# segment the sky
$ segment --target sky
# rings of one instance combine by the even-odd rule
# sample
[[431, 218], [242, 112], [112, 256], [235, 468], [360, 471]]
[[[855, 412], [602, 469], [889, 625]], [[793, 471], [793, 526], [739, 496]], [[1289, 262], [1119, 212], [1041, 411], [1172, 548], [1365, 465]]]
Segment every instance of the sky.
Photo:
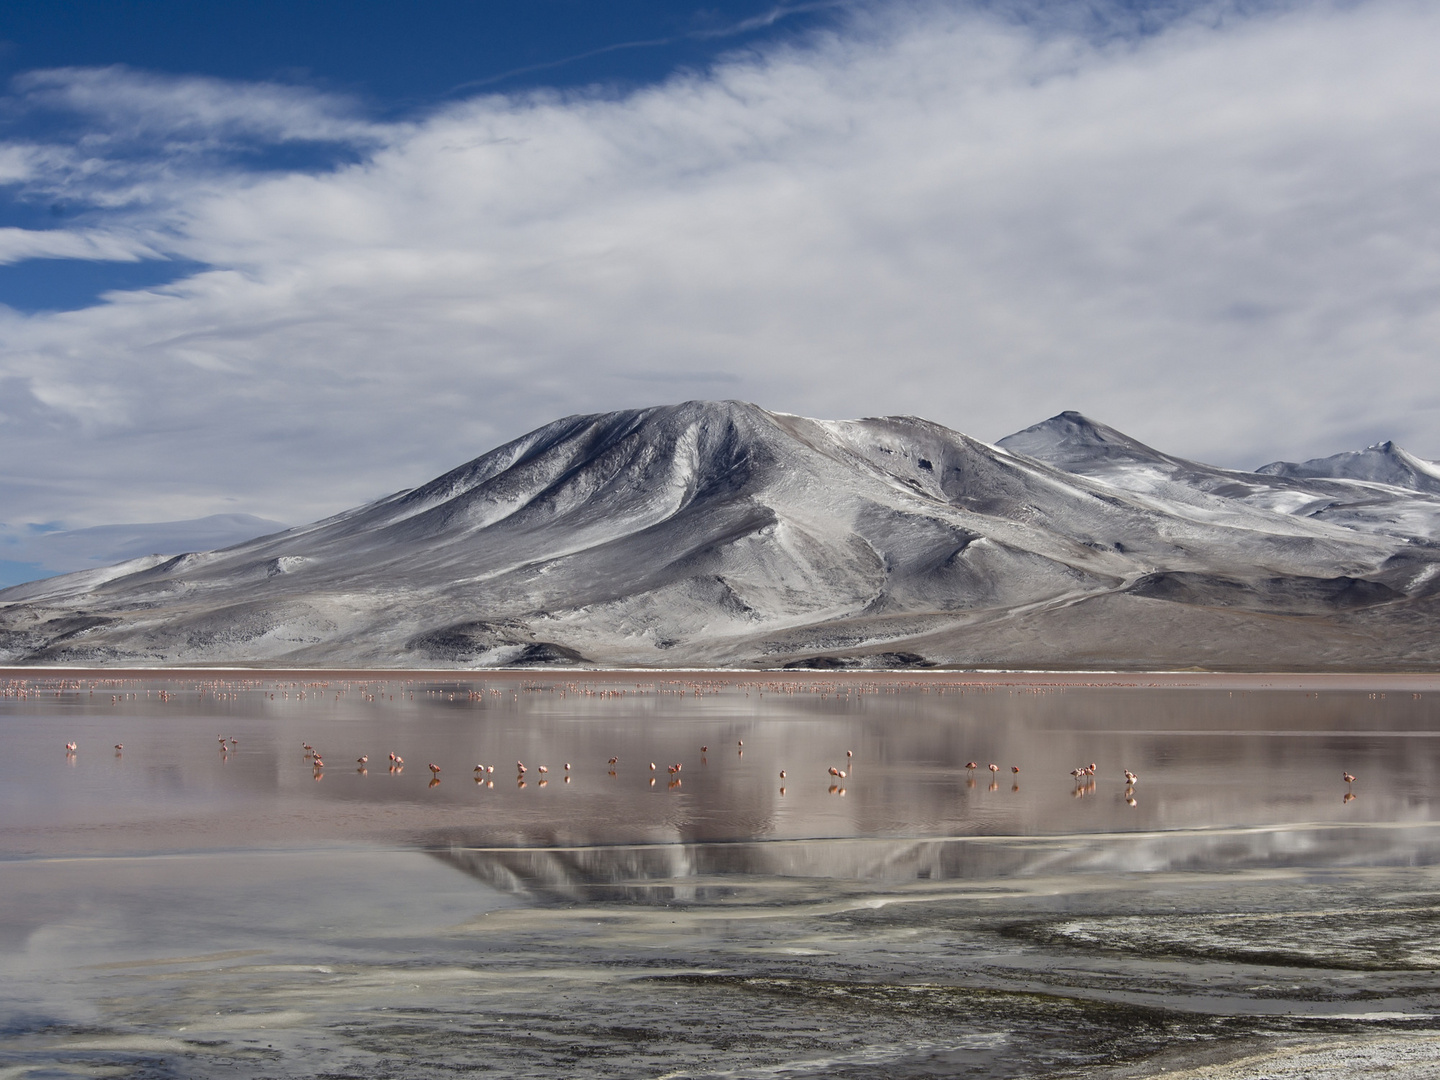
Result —
[[776, 410], [830, 418], [914, 413], [989, 441], [1071, 408], [1170, 452], [1236, 468], [1325, 455], [1390, 438], [1427, 459], [1440, 458], [1440, 9], [1412, 1], [938, 0], [446, 2], [9, 0], [0, 30], [0, 585], [75, 566], [75, 533], [100, 526], [247, 515], [296, 525], [416, 484], [558, 416], [703, 398], [742, 398]]

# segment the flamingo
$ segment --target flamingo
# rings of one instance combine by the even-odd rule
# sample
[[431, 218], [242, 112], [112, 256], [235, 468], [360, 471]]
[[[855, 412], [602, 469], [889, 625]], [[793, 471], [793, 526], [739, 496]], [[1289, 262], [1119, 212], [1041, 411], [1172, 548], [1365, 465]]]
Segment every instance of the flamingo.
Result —
[[1344, 782], [1351, 784], [1355, 781], [1356, 777], [1347, 771], [1342, 774]]
[[1133, 785], [1139, 777], [1128, 769], [1123, 771], [1128, 785]]
[[618, 757], [613, 756], [608, 759], [608, 764], [613, 767], [618, 763]]
[[972, 771], [978, 769], [979, 763], [975, 761], [968, 761], [965, 766], [966, 769]]
[[368, 755], [362, 755], [356, 759], [358, 764], [362, 766], [368, 764]]
[[431, 762], [428, 767], [432, 774], [437, 777], [441, 770], [439, 766]]
[[997, 764], [991, 763], [987, 767], [992, 774], [1000, 772], [1000, 768]]
[[782, 769], [779, 773], [779, 776], [782, 780], [787, 778], [787, 771]]
[[1020, 769], [1016, 766], [1012, 766], [1011, 769], [1012, 773], [1017, 775], [1020, 773]]

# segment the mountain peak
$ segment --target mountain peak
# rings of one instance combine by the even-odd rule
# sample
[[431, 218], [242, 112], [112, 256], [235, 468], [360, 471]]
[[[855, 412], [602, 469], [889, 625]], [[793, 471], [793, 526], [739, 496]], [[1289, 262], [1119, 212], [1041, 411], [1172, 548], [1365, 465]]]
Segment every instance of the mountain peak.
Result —
[[1319, 478], [1355, 480], [1381, 484], [1440, 495], [1440, 465], [1417, 457], [1397, 445], [1390, 439], [1358, 451], [1349, 451], [1298, 463], [1281, 461], [1269, 463], [1257, 469], [1256, 473], [1300, 479]]
[[1166, 455], [1118, 430], [1090, 419], [1078, 411], [1067, 410], [1037, 424], [999, 440], [997, 445], [1010, 452], [1028, 456], [1068, 471], [1084, 471], [1076, 467], [1104, 462], [1122, 463], [1167, 461]]

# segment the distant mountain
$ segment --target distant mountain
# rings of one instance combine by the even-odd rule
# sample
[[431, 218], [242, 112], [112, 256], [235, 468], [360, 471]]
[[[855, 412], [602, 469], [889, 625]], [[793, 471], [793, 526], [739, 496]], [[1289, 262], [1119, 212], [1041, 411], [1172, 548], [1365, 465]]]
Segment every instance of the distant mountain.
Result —
[[1360, 451], [1345, 452], [1327, 457], [1308, 460], [1302, 463], [1276, 462], [1262, 466], [1255, 471], [1261, 474], [1300, 478], [1326, 478], [1356, 480], [1393, 486], [1440, 495], [1440, 464], [1423, 460], [1394, 445], [1392, 441], [1384, 441]]
[[561, 663], [662, 667], [897, 666], [1326, 668], [1440, 666], [1440, 497], [1391, 487], [1233, 472], [1171, 457], [1070, 412], [990, 446], [916, 417], [814, 421], [737, 402], [695, 403], [561, 419], [420, 486], [316, 523], [230, 547], [56, 578], [0, 591], [0, 658], [15, 663], [356, 665], [419, 667]]
[[[47, 571], [53, 574], [104, 566], [151, 554], [172, 554], [225, 547], [287, 528], [286, 524], [248, 514], [218, 514], [195, 519], [160, 522], [103, 525], [71, 530], [43, 529], [33, 526], [0, 534], [0, 554], [9, 564], [29, 566], [31, 579]], [[0, 584], [10, 584], [0, 576]]]
[[[1092, 478], [1137, 497], [1157, 499], [1174, 509], [1182, 505], [1222, 519], [1235, 511], [1237, 503], [1272, 512], [1415, 540], [1440, 541], [1440, 468], [1385, 443], [1386, 455], [1361, 452], [1308, 462], [1301, 466], [1278, 462], [1253, 472], [1225, 469], [1167, 455], [1076, 412], [1066, 412], [999, 441], [1000, 448], [1025, 455], [1067, 472]], [[1360, 475], [1368, 467], [1372, 475]]]

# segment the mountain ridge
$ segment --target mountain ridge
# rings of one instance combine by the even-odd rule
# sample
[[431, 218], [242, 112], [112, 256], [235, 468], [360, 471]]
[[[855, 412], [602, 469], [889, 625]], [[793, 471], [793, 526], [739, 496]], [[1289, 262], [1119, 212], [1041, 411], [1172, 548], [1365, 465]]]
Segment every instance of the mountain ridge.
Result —
[[0, 660], [12, 663], [462, 666], [557, 663], [644, 667], [933, 664], [949, 666], [1130, 667], [1353, 665], [1434, 665], [1440, 573], [1440, 498], [1363, 483], [1240, 473], [1175, 458], [1069, 412], [991, 445], [914, 416], [819, 421], [734, 402], [697, 402], [560, 418], [418, 486], [320, 521], [228, 548], [136, 563], [103, 580], [70, 575], [0, 591]]
[[1418, 476], [1429, 467], [1437, 478], [1433, 489], [1425, 482], [1387, 483], [1359, 472], [1381, 473], [1379, 466], [1352, 466], [1352, 461], [1370, 451], [1344, 453], [1300, 464], [1275, 462], [1251, 472], [1208, 465], [1163, 453], [1076, 413], [1067, 412], [999, 440], [996, 446], [1031, 456], [1059, 469], [1098, 480], [1136, 496], [1152, 496], [1209, 511], [1241, 504], [1289, 516], [1329, 522], [1352, 529], [1428, 541], [1440, 541], [1440, 520], [1434, 499], [1440, 498], [1440, 468], [1387, 443], [1377, 445], [1394, 449], [1394, 478], [1413, 462]]
[[1257, 474], [1303, 479], [1327, 478], [1377, 483], [1440, 495], [1440, 464], [1422, 459], [1387, 440], [1360, 451], [1350, 451], [1298, 463], [1279, 461], [1261, 466], [1255, 470]]

